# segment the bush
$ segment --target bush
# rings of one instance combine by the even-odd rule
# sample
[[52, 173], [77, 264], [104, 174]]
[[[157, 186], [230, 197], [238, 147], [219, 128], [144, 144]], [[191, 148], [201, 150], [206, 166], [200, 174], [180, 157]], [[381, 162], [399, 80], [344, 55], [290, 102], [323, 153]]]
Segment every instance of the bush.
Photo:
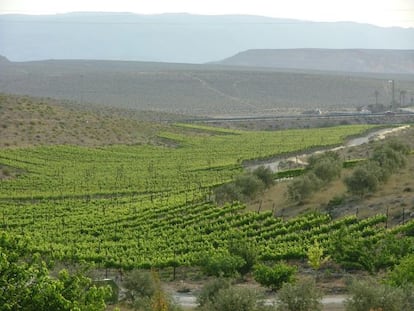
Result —
[[311, 280], [307, 280], [293, 285], [288, 283], [284, 284], [278, 293], [278, 311], [318, 311], [322, 310], [322, 305], [321, 301], [322, 297], [322, 294], [316, 287], [315, 281]]
[[263, 301], [259, 293], [252, 289], [248, 288], [244, 288], [228, 287], [219, 290], [208, 302], [201, 306], [200, 306], [199, 310], [206, 311], [260, 311], [271, 310], [271, 307], [267, 307], [263, 305]]
[[312, 171], [319, 180], [321, 180], [322, 184], [326, 184], [341, 176], [342, 164], [337, 153], [331, 152], [326, 152], [321, 154], [311, 156], [309, 160], [309, 164], [308, 169]]
[[220, 278], [216, 278], [206, 283], [201, 290], [198, 296], [197, 297], [197, 302], [199, 306], [203, 306], [214, 301], [215, 297], [220, 290], [226, 289], [230, 287], [231, 285], [230, 281], [227, 279]]
[[388, 273], [388, 275], [387, 280], [390, 285], [395, 286], [402, 286], [407, 285], [409, 284], [414, 285], [414, 253], [403, 258], [398, 265], [395, 266], [393, 270]]
[[263, 183], [266, 188], [268, 188], [272, 185], [274, 184], [274, 175], [270, 168], [262, 166], [259, 166], [258, 168], [253, 171], [253, 175], [254, 175], [260, 179]]
[[297, 268], [288, 265], [284, 263], [278, 263], [272, 268], [265, 265], [255, 265], [254, 276], [255, 280], [262, 285], [270, 288], [273, 290], [277, 290], [281, 288], [284, 283], [288, 283], [293, 281]]
[[174, 304], [171, 297], [170, 297], [162, 290], [159, 278], [157, 272], [153, 271], [151, 272], [134, 270], [126, 276], [124, 286], [126, 289], [126, 298], [130, 306], [139, 311], [172, 311], [181, 310], [181, 308]]
[[245, 240], [241, 239], [237, 239], [230, 242], [229, 247], [229, 253], [234, 256], [237, 256], [243, 259], [245, 263], [239, 268], [238, 267], [238, 272], [242, 275], [244, 275], [251, 271], [253, 267], [257, 262], [258, 254], [257, 250], [254, 244]]
[[235, 185], [239, 188], [241, 193], [243, 194], [245, 198], [249, 199], [252, 198], [258, 193], [264, 189], [264, 184], [257, 176], [250, 174], [244, 174], [242, 175], [237, 177], [235, 181]]
[[414, 307], [411, 303], [412, 301], [412, 293], [402, 288], [395, 288], [388, 285], [380, 284], [371, 279], [370, 280], [358, 281], [354, 280], [348, 287], [350, 297], [345, 301], [346, 311], [365, 311], [373, 310], [396, 311], [412, 311]]
[[344, 181], [346, 185], [349, 192], [356, 195], [362, 196], [370, 192], [376, 191], [379, 185], [380, 181], [385, 179], [384, 172], [378, 164], [372, 161], [367, 161], [358, 166], [353, 172], [350, 176], [346, 177]]
[[238, 187], [233, 183], [227, 183], [217, 187], [214, 191], [215, 197], [215, 201], [220, 204], [223, 204], [229, 202], [239, 201], [243, 201], [243, 196], [241, 192], [241, 189]]
[[[221, 185], [221, 186], [216, 188], [214, 192], [215, 194], [215, 199], [217, 203], [222, 204], [227, 202], [240, 201], [244, 201], [249, 200], [253, 198], [259, 193], [264, 190], [265, 186], [264, 182], [257, 176], [253, 174], [247, 173], [237, 177], [233, 182]], [[264, 178], [266, 176], [261, 176]]]
[[320, 188], [320, 181], [312, 172], [307, 174], [299, 177], [291, 182], [288, 186], [287, 194], [289, 199], [292, 201], [296, 201], [301, 202], [307, 198], [315, 191]]
[[152, 277], [150, 272], [144, 271], [134, 270], [126, 275], [125, 279], [124, 286], [126, 290], [126, 297], [131, 303], [138, 299], [145, 297], [151, 297], [155, 292], [155, 287], [156, 289], [155, 283]]
[[227, 253], [216, 253], [212, 254], [204, 254], [200, 261], [200, 265], [203, 271], [206, 275], [210, 275], [220, 277], [224, 276], [225, 277], [229, 277], [237, 275], [238, 272], [246, 263], [243, 258]]

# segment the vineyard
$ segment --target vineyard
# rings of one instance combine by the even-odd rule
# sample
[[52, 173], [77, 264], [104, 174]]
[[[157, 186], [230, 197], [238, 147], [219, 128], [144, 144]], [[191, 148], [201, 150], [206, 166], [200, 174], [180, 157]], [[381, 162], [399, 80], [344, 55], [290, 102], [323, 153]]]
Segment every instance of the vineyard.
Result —
[[[260, 260], [305, 259], [308, 247], [316, 240], [327, 249], [334, 239], [344, 233], [356, 240], [367, 241], [378, 241], [387, 234], [385, 214], [361, 220], [354, 216], [334, 220], [328, 215], [312, 213], [289, 220], [274, 217], [271, 211], [247, 212], [244, 205], [238, 202], [217, 206], [211, 200], [212, 188], [229, 181], [242, 171], [242, 163], [246, 160], [267, 158], [283, 154], [340, 144], [348, 136], [361, 134], [371, 128], [366, 125], [304, 130], [257, 132], [222, 130], [197, 126], [177, 125], [174, 130], [160, 134], [160, 138], [167, 143], [163, 145], [110, 146], [95, 148], [68, 146], [48, 146], [20, 149], [4, 149], [0, 151], [0, 164], [20, 171], [20, 177], [0, 180], [0, 226], [2, 230], [20, 238], [29, 252], [38, 252], [60, 260], [93, 262], [102, 267], [136, 268], [197, 265], [201, 257], [211, 254], [227, 254], [229, 241], [242, 239], [257, 245]], [[414, 230], [412, 222], [393, 230], [391, 234], [401, 234]]]

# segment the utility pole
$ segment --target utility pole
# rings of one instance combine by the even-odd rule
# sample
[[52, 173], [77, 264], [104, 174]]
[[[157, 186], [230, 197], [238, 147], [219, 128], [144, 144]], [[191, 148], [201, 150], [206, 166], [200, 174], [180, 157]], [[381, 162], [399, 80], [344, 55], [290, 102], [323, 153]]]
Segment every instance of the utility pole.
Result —
[[394, 108], [395, 106], [395, 80], [393, 79], [388, 81], [390, 82], [388, 83], [391, 83], [392, 87], [392, 95], [391, 108]]
[[377, 90], [376, 89], [374, 94], [375, 96], [375, 105], [378, 106], [378, 101], [379, 91]]

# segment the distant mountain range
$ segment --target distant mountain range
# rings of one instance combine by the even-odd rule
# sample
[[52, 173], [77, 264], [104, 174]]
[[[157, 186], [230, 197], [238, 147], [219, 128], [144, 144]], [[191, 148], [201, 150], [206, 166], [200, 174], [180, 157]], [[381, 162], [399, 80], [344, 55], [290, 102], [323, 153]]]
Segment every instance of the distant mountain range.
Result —
[[89, 59], [130, 60], [187, 63], [202, 63], [221, 60], [245, 50], [310, 48], [327, 49], [414, 49], [414, 28], [385, 28], [364, 24], [345, 22], [331, 23], [313, 22], [252, 16], [205, 16], [184, 14], [140, 15], [125, 13], [72, 13], [66, 14], [37, 16], [19, 15], [0, 15], [0, 54], [13, 61], [25, 61], [55, 59]]
[[223, 65], [289, 69], [312, 70], [346, 72], [377, 73], [397, 73], [414, 74], [414, 50], [387, 50], [339, 49], [290, 49], [274, 50], [266, 49], [264, 50], [250, 50], [236, 54], [236, 55], [216, 63]]

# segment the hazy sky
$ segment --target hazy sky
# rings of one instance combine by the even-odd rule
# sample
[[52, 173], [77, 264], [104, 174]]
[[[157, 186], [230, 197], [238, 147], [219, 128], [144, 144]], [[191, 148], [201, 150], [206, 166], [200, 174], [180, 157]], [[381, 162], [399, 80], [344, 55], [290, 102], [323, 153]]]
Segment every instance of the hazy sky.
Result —
[[246, 14], [320, 21], [353, 21], [373, 24], [381, 26], [391, 26], [414, 27], [414, 0], [0, 0], [0, 13], [47, 14], [86, 11], [115, 12], [131, 12], [143, 14], [150, 14], [183, 12], [199, 14]]

